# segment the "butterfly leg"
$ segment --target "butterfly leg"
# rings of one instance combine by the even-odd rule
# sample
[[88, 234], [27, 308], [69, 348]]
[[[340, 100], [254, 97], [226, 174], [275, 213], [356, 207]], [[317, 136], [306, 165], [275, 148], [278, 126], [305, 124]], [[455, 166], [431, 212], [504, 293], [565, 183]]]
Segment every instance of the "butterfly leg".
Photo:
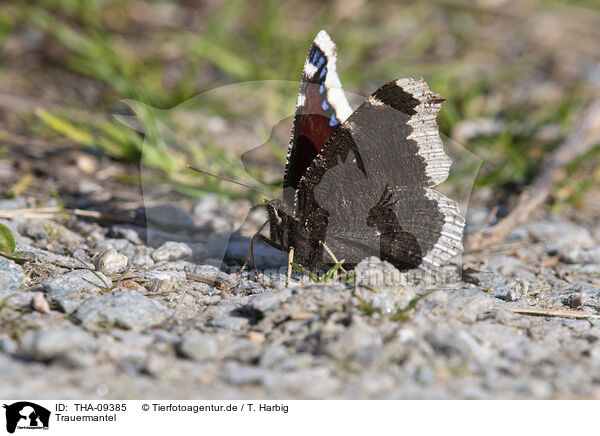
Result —
[[254, 264], [255, 270], [256, 271], [257, 270], [254, 255], [254, 244], [256, 239], [260, 236], [262, 236], [261, 232], [268, 222], [267, 220], [252, 237], [250, 243], [248, 254], [245, 262], [242, 266], [240, 270], [240, 274], [241, 273], [245, 270], [249, 262], [251, 258]]
[[254, 234], [251, 239], [250, 246], [248, 254], [246, 261], [240, 270], [240, 273], [244, 271], [247, 267], [250, 260], [252, 260], [254, 267], [256, 277], [258, 277], [258, 271], [254, 255], [254, 245], [257, 238], [276, 249], [281, 251], [285, 251], [285, 247], [272, 241], [261, 233], [260, 232], [266, 223], [259, 229], [259, 231]]
[[289, 253], [288, 256], [288, 265], [286, 281], [286, 286], [288, 286], [291, 277], [293, 260], [294, 258], [294, 247], [290, 247]]
[[[338, 260], [336, 257], [327, 245], [323, 242], [321, 242], [322, 245], [325, 250], [336, 264], [340, 262]], [[347, 271], [341, 266], [340, 265], [340, 270], [345, 274], [347, 274]]]

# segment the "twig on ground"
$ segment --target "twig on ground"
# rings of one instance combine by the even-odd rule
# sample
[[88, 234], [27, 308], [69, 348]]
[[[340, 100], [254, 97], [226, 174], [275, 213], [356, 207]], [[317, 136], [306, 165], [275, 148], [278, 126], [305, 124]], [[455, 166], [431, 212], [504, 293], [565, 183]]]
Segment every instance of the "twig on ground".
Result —
[[587, 107], [576, 126], [561, 146], [544, 159], [541, 172], [536, 178], [533, 183], [522, 192], [514, 209], [503, 219], [493, 226], [468, 236], [465, 242], [465, 251], [472, 251], [483, 248], [500, 241], [505, 237], [518, 225], [526, 221], [530, 214], [541, 206], [545, 201], [550, 193], [552, 188], [561, 175], [565, 166], [575, 158], [582, 155], [600, 143], [600, 100], [596, 100]]
[[80, 209], [70, 209], [59, 207], [44, 207], [40, 208], [14, 209], [12, 210], [0, 211], [0, 218], [12, 218], [18, 215], [27, 218], [50, 218], [58, 215], [73, 214], [77, 216], [92, 219], [98, 221], [105, 221], [113, 223], [123, 223], [143, 225], [146, 224], [139, 219], [120, 215], [116, 215], [104, 212], [84, 210]]
[[217, 287], [223, 290], [227, 289], [232, 285], [226, 281], [215, 276], [210, 276], [201, 274], [191, 273], [186, 273], [186, 279], [191, 280], [206, 284], [210, 286]]
[[512, 312], [521, 314], [530, 315], [544, 316], [565, 317], [582, 319], [585, 318], [600, 318], [600, 315], [596, 315], [581, 311], [558, 310], [554, 309], [534, 308], [523, 307], [505, 306], [494, 306], [491, 310], [497, 310], [506, 309]]

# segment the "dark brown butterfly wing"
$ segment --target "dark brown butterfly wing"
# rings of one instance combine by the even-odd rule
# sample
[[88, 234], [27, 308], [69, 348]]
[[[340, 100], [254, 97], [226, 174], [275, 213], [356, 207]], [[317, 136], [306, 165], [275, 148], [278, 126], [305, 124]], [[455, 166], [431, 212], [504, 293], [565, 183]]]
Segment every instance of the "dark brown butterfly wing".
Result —
[[[430, 91], [423, 80], [401, 79], [382, 86], [346, 120], [311, 164], [300, 182], [296, 194], [297, 216], [308, 224], [312, 239], [324, 241], [338, 259], [345, 259], [347, 263], [354, 264], [369, 256], [377, 256], [404, 270], [415, 268], [432, 269], [459, 252], [464, 222], [458, 211], [456, 203], [431, 188], [446, 180], [451, 162], [444, 152], [434, 119], [444, 99]], [[332, 263], [330, 259], [320, 251], [307, 256], [315, 266]]]

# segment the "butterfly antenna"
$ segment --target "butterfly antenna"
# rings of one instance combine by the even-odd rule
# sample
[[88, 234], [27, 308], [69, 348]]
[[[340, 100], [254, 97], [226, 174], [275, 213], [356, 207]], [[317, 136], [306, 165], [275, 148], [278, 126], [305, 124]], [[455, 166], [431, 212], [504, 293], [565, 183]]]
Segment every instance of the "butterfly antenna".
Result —
[[208, 172], [194, 167], [188, 163], [187, 167], [190, 169], [199, 173], [214, 177], [228, 182], [242, 186], [255, 191], [261, 194], [270, 199], [272, 199], [271, 196], [255, 187], [236, 181], [225, 177]]

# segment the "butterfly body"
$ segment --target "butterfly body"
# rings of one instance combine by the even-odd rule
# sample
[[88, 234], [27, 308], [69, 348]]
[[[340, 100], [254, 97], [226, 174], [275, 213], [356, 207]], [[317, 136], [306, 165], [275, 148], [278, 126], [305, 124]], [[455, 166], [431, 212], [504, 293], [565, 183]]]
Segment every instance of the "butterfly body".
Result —
[[366, 257], [377, 256], [388, 261], [403, 271], [416, 268], [431, 270], [459, 252], [464, 223], [455, 202], [431, 188], [446, 180], [451, 162], [444, 153], [435, 122], [435, 117], [443, 101], [442, 97], [431, 92], [422, 79], [400, 79], [383, 85], [353, 112], [348, 104], [335, 69], [336, 49], [326, 32], [321, 31], [312, 44], [304, 66], [286, 165], [283, 200], [266, 201], [270, 230], [270, 243], [278, 249], [292, 252], [295, 262], [311, 269], [323, 269], [342, 259], [351, 267]]

